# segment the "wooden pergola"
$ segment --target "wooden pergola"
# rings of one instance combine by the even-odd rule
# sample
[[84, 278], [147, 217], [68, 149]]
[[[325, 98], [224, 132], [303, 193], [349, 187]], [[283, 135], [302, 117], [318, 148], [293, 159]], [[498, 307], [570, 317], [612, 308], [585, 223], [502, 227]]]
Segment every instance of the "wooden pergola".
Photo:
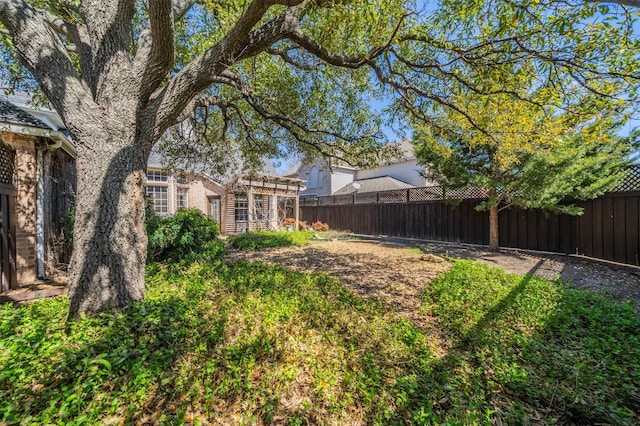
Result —
[[[236, 175], [231, 189], [235, 192], [241, 190], [247, 194], [248, 208], [248, 212], [254, 212], [254, 196], [259, 195], [271, 197], [270, 205], [276, 209], [276, 214], [269, 216], [273, 226], [277, 227], [278, 216], [277, 213], [278, 199], [282, 197], [294, 199], [294, 212], [295, 228], [297, 231], [299, 224], [299, 192], [305, 189], [305, 185], [306, 181], [299, 179], [269, 175], [261, 173], [245, 173], [247, 174]], [[248, 214], [248, 228], [250, 231], [255, 220], [252, 214]]]

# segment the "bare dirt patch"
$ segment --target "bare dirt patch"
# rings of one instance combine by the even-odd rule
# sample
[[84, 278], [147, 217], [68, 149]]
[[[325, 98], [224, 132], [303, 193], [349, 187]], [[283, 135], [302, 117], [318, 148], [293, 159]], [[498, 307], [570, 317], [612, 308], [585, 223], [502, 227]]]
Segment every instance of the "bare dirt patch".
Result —
[[441, 351], [445, 346], [437, 318], [426, 315], [421, 311], [422, 299], [425, 283], [430, 281], [449, 268], [451, 264], [441, 257], [423, 253], [418, 249], [396, 244], [387, 244], [376, 241], [330, 241], [317, 242], [301, 247], [291, 247], [253, 251], [232, 251], [229, 255], [230, 260], [240, 259], [272, 263], [306, 273], [314, 272], [325, 273], [339, 280], [356, 294], [365, 297], [375, 297], [398, 314], [410, 320], [428, 334], [434, 342], [434, 347]]
[[621, 266], [570, 256], [534, 254], [511, 250], [494, 253], [480, 247], [441, 243], [422, 242], [385, 238], [367, 238], [362, 240], [315, 242], [307, 246], [281, 248], [249, 252], [232, 251], [229, 255], [230, 259], [243, 259], [273, 263], [303, 272], [321, 272], [337, 278], [357, 294], [367, 297], [376, 297], [391, 307], [399, 314], [410, 319], [418, 326], [424, 329], [433, 327], [435, 320], [422, 314], [420, 308], [425, 285], [452, 265], [445, 259], [458, 258], [472, 259], [502, 268], [509, 272], [521, 274], [532, 274], [551, 280], [559, 278], [569, 286], [581, 289], [606, 293], [621, 302], [632, 300], [636, 312], [640, 312], [640, 268]]

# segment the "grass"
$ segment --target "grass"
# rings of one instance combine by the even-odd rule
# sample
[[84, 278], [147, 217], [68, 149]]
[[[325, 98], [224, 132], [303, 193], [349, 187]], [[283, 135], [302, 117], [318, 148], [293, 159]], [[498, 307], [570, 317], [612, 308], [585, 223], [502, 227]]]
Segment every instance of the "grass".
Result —
[[348, 424], [363, 421], [370, 424], [488, 424], [499, 419], [505, 424], [553, 422], [634, 424], [639, 406], [640, 319], [630, 308], [590, 293], [575, 291], [536, 278], [516, 276], [461, 260], [426, 289], [424, 310], [438, 318], [450, 342], [445, 356], [438, 356], [431, 330], [421, 330], [375, 301], [355, 296], [338, 282], [321, 274], [303, 274], [259, 263], [196, 263], [190, 266], [152, 265], [148, 268], [147, 299], [121, 314], [106, 314], [71, 325], [70, 333], [65, 332], [66, 298], [43, 300], [15, 307], [0, 306], [0, 421], [22, 424], [126, 424], [138, 421], [169, 424], [198, 423], [208, 420], [230, 424], [278, 423], [293, 424]]
[[299, 246], [307, 244], [309, 239], [313, 236], [313, 233], [307, 232], [266, 231], [256, 231], [254, 232], [247, 232], [229, 237], [228, 242], [233, 247], [242, 250], [257, 250], [267, 248], [293, 246], [291, 245]]
[[636, 424], [640, 410], [640, 316], [634, 314], [630, 305], [620, 304], [594, 293], [574, 290], [535, 277], [507, 274], [503, 270], [468, 261], [458, 261], [452, 269], [440, 277], [427, 289], [425, 310], [437, 316], [445, 330], [452, 338], [452, 350], [445, 364], [455, 386], [451, 401], [454, 406], [474, 405], [492, 411], [508, 423], [523, 423], [544, 419], [550, 422], [582, 424]]

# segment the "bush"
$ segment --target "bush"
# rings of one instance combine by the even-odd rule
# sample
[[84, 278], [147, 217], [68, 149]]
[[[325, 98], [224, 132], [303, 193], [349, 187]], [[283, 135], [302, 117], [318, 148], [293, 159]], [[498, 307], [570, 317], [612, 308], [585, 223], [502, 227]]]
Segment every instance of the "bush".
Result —
[[[293, 227], [295, 224], [295, 219], [293, 218], [285, 218], [282, 223], [284, 227], [289, 227], [289, 226]], [[308, 229], [309, 227], [305, 221], [300, 221], [299, 219], [298, 226], [298, 231], [304, 231]]]
[[286, 232], [264, 231], [249, 232], [236, 235], [229, 238], [229, 244], [234, 247], [241, 250], [253, 250], [274, 247], [282, 247], [294, 245], [301, 245], [306, 244], [310, 236], [306, 233]]
[[314, 231], [319, 232], [325, 232], [329, 231], [329, 225], [320, 221], [315, 221], [317, 222], [312, 223], [311, 227]]
[[162, 218], [152, 214], [147, 217], [146, 225], [148, 238], [148, 261], [170, 261], [193, 260], [198, 257], [206, 256], [216, 258], [225, 252], [221, 242], [216, 239], [219, 234], [219, 227], [216, 222], [208, 218], [198, 210], [193, 208], [180, 210], [174, 217]]

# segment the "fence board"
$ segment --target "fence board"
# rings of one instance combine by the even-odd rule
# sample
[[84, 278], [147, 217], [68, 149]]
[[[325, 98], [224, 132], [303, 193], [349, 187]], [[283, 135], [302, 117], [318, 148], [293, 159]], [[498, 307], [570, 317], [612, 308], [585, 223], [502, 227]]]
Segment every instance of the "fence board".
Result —
[[626, 197], [619, 197], [614, 199], [613, 212], [613, 221], [614, 229], [612, 234], [614, 241], [614, 260], [617, 262], [624, 263], [627, 261], [626, 256], [626, 222], [625, 211]]
[[[608, 194], [598, 199], [578, 203], [585, 210], [582, 216], [557, 215], [535, 210], [507, 209], [500, 213], [500, 244], [504, 247], [518, 248], [566, 253], [573, 253], [635, 265], [639, 265], [640, 249], [640, 191]], [[474, 208], [480, 200], [462, 200], [456, 208], [443, 201], [412, 201], [408, 203], [350, 204], [330, 205], [306, 205], [301, 207], [301, 219], [309, 223], [319, 220], [328, 223], [331, 228], [375, 235], [384, 235], [432, 240], [481, 244], [488, 245], [489, 212], [477, 212]]]
[[591, 200], [593, 207], [593, 222], [592, 227], [593, 237], [593, 256], [599, 258], [603, 258], [603, 229], [604, 225], [603, 218], [603, 204], [601, 199]]
[[625, 249], [626, 255], [626, 263], [640, 266], [640, 197], [627, 197], [625, 200], [625, 224], [626, 234], [625, 232], [626, 245]]
[[[581, 203], [584, 208], [583, 215], [578, 218], [578, 227], [579, 243], [577, 249], [578, 254], [590, 253], [594, 253], [593, 236], [593, 228], [594, 224], [593, 217], [593, 203]], [[561, 247], [561, 251], [565, 248]]]
[[602, 234], [603, 242], [603, 258], [610, 259], [615, 259], [614, 246], [614, 216], [613, 207], [614, 201], [612, 197], [602, 197], [603, 217], [602, 215], [603, 223], [603, 230]]

